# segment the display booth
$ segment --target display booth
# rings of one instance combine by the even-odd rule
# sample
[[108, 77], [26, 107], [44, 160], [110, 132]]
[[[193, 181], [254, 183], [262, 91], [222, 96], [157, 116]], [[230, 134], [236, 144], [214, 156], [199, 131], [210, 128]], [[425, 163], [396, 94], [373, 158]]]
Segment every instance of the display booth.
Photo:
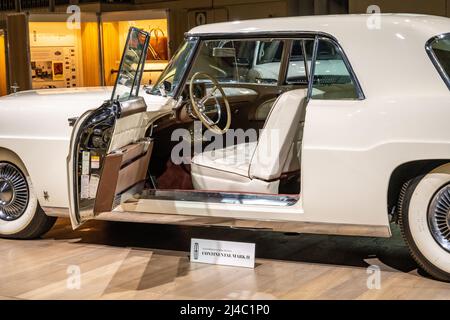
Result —
[[104, 68], [104, 77], [106, 85], [114, 85], [118, 70], [123, 49], [129, 28], [133, 26], [144, 30], [151, 33], [151, 37], [149, 49], [147, 56], [142, 83], [150, 83], [155, 82], [166, 65], [170, 54], [168, 47], [169, 32], [168, 31], [168, 19], [166, 10], [143, 10], [141, 11], [111, 12], [103, 13], [101, 17], [102, 23], [103, 54]]
[[[75, 23], [71, 15], [63, 13], [30, 14], [29, 21], [30, 61], [32, 73], [32, 85], [33, 89], [50, 88], [65, 88], [107, 85], [108, 86], [114, 85], [123, 49], [128, 31], [131, 26], [135, 26], [151, 33], [151, 46], [148, 53], [142, 83], [150, 83], [155, 81], [167, 64], [170, 53], [168, 49], [168, 26], [166, 10], [143, 10], [141, 11], [111, 12], [99, 14], [93, 13], [80, 13], [80, 21]], [[3, 38], [0, 38], [0, 51], [2, 43]], [[0, 73], [0, 86], [2, 83], [2, 77]]]
[[80, 15], [81, 21], [74, 22], [70, 15], [64, 14], [35, 14], [29, 16], [29, 29], [30, 59], [32, 74], [32, 85], [33, 89], [91, 86], [97, 86], [101, 84], [99, 38], [98, 17], [93, 13]]

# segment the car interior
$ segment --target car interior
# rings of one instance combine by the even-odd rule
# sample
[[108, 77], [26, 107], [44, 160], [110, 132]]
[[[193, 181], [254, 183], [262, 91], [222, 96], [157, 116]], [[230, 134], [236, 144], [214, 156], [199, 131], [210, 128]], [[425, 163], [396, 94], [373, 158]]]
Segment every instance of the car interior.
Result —
[[[156, 190], [180, 190], [234, 192], [255, 194], [298, 195], [300, 190], [301, 147], [307, 102], [308, 76], [311, 71], [311, 59], [314, 48], [314, 38], [297, 39], [239, 39], [201, 40], [181, 92], [182, 102], [178, 109], [176, 118], [162, 118], [151, 128], [154, 147], [148, 173], [148, 188]], [[313, 99], [353, 99], [357, 97], [354, 84], [338, 48], [331, 41], [324, 39], [318, 43], [314, 79]], [[183, 140], [191, 146], [190, 158], [176, 165], [173, 161], [173, 148], [181, 142], [172, 138], [173, 131], [180, 128], [187, 129], [190, 135]], [[162, 76], [151, 92], [163, 94], [171, 89], [176, 77], [172, 72]], [[222, 140], [223, 144], [209, 150], [208, 144]], [[203, 125], [199, 135], [194, 125], [199, 119]], [[213, 132], [212, 137], [205, 132], [208, 128]], [[202, 152], [194, 152], [199, 144]], [[229, 137], [232, 131], [236, 137]]]
[[[250, 193], [299, 195], [300, 189], [300, 152], [306, 106], [307, 82], [302, 42], [311, 40], [263, 40], [214, 40], [202, 42], [182, 92], [185, 102], [181, 106], [176, 119], [161, 119], [153, 126], [154, 149], [149, 168], [149, 180], [155, 189], [167, 189]], [[204, 125], [201, 134], [196, 134], [195, 123], [198, 117], [192, 110], [192, 104], [204, 97], [210, 95], [216, 81], [222, 89], [225, 97], [220, 90], [204, 104], [208, 118], [217, 121], [217, 126], [223, 128], [229, 120], [229, 127], [221, 132], [213, 133], [209, 140], [204, 131], [208, 128]], [[178, 128], [184, 128], [190, 132], [190, 144], [193, 150], [196, 144], [200, 144], [203, 152], [196, 154], [192, 153], [191, 159], [179, 164], [174, 164], [171, 157], [174, 146], [181, 142], [172, 140], [172, 133]], [[289, 72], [295, 75], [295, 79], [286, 79], [281, 75], [287, 68], [282, 66], [282, 60], [291, 57], [291, 67], [297, 70]], [[224, 146], [208, 151], [208, 142], [222, 140]], [[225, 98], [229, 107], [229, 114], [222, 110], [219, 117], [215, 104], [225, 108]], [[235, 133], [230, 139], [230, 132]]]

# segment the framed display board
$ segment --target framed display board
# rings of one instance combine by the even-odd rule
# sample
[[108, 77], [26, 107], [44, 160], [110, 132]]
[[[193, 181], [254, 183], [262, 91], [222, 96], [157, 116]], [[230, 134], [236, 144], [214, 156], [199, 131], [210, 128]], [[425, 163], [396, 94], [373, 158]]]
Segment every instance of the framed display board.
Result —
[[78, 64], [76, 52], [76, 48], [73, 45], [68, 47], [38, 47], [32, 48], [31, 53], [32, 83], [34, 89], [51, 88], [77, 87], [81, 85], [78, 78]]
[[31, 54], [32, 86], [34, 89], [55, 88], [64, 88], [79, 87], [83, 85], [82, 76], [82, 60], [79, 53], [81, 38], [79, 30], [71, 29], [67, 28], [65, 22], [30, 22], [30, 50]]

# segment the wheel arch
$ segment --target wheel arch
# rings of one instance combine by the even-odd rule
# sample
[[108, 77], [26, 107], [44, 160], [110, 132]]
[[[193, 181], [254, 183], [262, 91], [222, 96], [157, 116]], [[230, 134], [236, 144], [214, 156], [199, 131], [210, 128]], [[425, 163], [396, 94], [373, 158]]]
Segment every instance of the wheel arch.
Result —
[[398, 213], [396, 208], [402, 187], [406, 182], [420, 175], [425, 174], [442, 165], [446, 163], [450, 163], [450, 159], [430, 159], [426, 160], [418, 160], [404, 163], [395, 168], [392, 173], [389, 180], [387, 200], [387, 207], [388, 213], [391, 217], [393, 221], [397, 222]]
[[29, 175], [29, 173], [25, 164], [18, 154], [8, 148], [0, 147], [0, 160], [8, 161], [16, 165], [21, 169], [24, 174]]

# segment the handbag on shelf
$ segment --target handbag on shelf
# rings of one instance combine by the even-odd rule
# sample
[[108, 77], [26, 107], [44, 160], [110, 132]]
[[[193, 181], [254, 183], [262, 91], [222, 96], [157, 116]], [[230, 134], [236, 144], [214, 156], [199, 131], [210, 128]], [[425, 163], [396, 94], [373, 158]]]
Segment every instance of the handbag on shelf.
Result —
[[168, 50], [167, 45], [168, 41], [167, 37], [162, 29], [158, 28], [154, 28], [150, 30], [150, 40], [149, 49], [147, 55], [147, 60], [168, 60]]

